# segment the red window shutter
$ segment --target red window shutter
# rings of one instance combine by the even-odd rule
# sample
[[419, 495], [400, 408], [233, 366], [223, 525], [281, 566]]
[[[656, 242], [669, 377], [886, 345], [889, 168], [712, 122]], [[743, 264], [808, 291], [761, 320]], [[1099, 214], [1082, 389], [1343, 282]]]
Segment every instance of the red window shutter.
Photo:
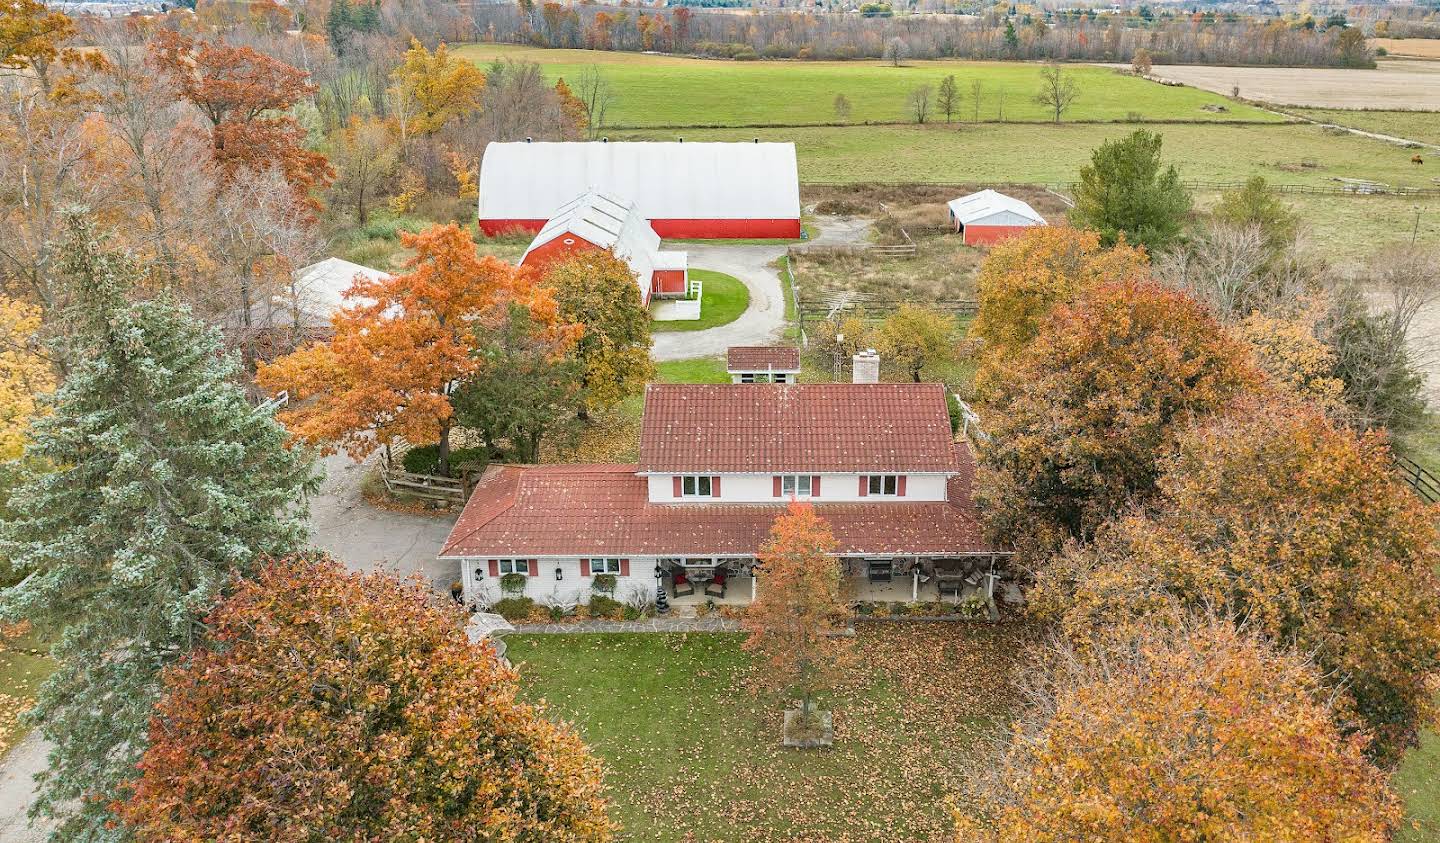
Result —
[[897, 496], [906, 496], [906, 475], [900, 475], [897, 480]]
[[858, 494], [863, 497], [868, 495], [868, 477], [864, 475], [860, 475], [859, 480], [859, 490]]
[[587, 557], [580, 559], [580, 577], [589, 577], [591, 572], [590, 565], [590, 561]]
[[712, 479], [711, 489], [712, 487], [712, 497], [721, 497], [721, 478], [715, 475]]
[[498, 566], [498, 559], [490, 559], [488, 561], [489, 573], [491, 577], [496, 577], [499, 575]]
[[529, 576], [534, 577], [538, 577], [539, 575], [538, 559], [529, 559], [528, 564]]
[[779, 498], [782, 494], [782, 477], [777, 475], [773, 477], [773, 496]]
[[677, 498], [682, 497], [682, 478], [676, 475], [673, 479], [673, 496]]
[[630, 572], [630, 560], [623, 557], [620, 561], [620, 576], [629, 576]]
[[819, 497], [821, 493], [820, 488], [821, 477], [818, 475], [813, 475], [811, 478], [811, 493], [812, 497]]

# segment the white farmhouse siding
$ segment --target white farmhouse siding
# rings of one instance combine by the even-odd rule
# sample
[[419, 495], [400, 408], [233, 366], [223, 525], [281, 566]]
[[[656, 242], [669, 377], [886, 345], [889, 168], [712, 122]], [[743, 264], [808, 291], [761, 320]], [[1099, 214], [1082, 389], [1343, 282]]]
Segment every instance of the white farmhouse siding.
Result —
[[798, 237], [800, 211], [795, 147], [790, 143], [577, 142], [514, 142], [487, 144], [479, 177], [479, 224], [487, 234], [513, 230], [538, 230], [556, 209], [587, 190], [627, 198], [662, 237]]
[[[675, 478], [683, 475], [651, 474], [647, 476], [649, 502], [668, 504], [744, 503], [771, 504], [788, 500], [785, 495], [775, 496], [775, 477], [781, 475], [739, 474], [710, 475], [720, 478], [720, 495], [708, 497], [675, 495]], [[809, 474], [820, 479], [820, 495], [802, 496], [811, 502], [836, 503], [852, 502], [881, 503], [892, 500], [905, 502], [942, 501], [946, 499], [946, 485], [950, 474], [900, 474], [906, 479], [904, 496], [884, 496], [861, 495], [859, 491], [861, 474], [851, 473]]]
[[[536, 559], [537, 576], [527, 576], [524, 591], [520, 594], [543, 604], [558, 599], [581, 604], [587, 603], [593, 591], [593, 575], [581, 576], [582, 565], [580, 557], [545, 557]], [[461, 560], [462, 583], [466, 605], [491, 604], [507, 595], [502, 593], [499, 577], [489, 575], [489, 559], [468, 557]], [[654, 571], [656, 558], [629, 558], [629, 576], [617, 576], [614, 598], [623, 602], [637, 588], [652, 596], [656, 590]], [[557, 567], [562, 577], [556, 578]]]

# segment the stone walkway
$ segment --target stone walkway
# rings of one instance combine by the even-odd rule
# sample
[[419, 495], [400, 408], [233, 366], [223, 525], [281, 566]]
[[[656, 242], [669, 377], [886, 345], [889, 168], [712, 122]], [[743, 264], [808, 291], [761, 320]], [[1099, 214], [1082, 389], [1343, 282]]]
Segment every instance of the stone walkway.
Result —
[[659, 617], [636, 621], [590, 620], [564, 624], [549, 624], [517, 625], [514, 634], [557, 634], [658, 632], [662, 633], [685, 632], [732, 632], [740, 630], [740, 621], [717, 615], [703, 617]]

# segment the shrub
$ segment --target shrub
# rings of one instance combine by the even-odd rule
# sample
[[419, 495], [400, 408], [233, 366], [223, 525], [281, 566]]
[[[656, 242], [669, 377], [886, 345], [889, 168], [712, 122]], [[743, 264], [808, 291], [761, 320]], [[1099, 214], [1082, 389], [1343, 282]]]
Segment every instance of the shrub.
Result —
[[508, 597], [497, 602], [491, 607], [491, 611], [504, 617], [507, 621], [516, 622], [521, 622], [529, 619], [535, 610], [535, 603], [530, 597]]
[[428, 225], [425, 221], [405, 216], [386, 218], [374, 218], [365, 226], [359, 230], [358, 235], [365, 238], [385, 239], [393, 241], [398, 240], [401, 231], [416, 234], [424, 230]]
[[622, 610], [622, 616], [624, 620], [631, 621], [637, 620], [641, 617], [641, 613], [640, 609], [632, 605], [625, 605]]
[[952, 434], [959, 432], [963, 421], [963, 412], [958, 397], [953, 393], [947, 393], [947, 406]]
[[621, 604], [616, 600], [608, 596], [596, 594], [592, 597], [587, 608], [588, 614], [594, 618], [617, 618], [622, 616], [623, 609]]
[[551, 620], [557, 622], [563, 620], [568, 614], [567, 610], [562, 606], [556, 605], [550, 605], [548, 608], [548, 613]]
[[[432, 444], [413, 447], [404, 454], [401, 461], [405, 471], [415, 474], [438, 475], [439, 444]], [[454, 448], [450, 454], [450, 477], [457, 477], [467, 468], [482, 470], [488, 465], [489, 455], [485, 448]]]
[[508, 573], [500, 576], [500, 584], [501, 590], [504, 594], [514, 596], [520, 595], [524, 592], [528, 577], [524, 574], [518, 573]]
[[973, 595], [959, 602], [956, 608], [956, 613], [966, 618], [977, 619], [983, 618], [988, 616], [987, 605], [985, 599], [977, 595]]
[[736, 61], [754, 61], [759, 59], [759, 55], [752, 49], [747, 47], [742, 50], [735, 53], [731, 58]]

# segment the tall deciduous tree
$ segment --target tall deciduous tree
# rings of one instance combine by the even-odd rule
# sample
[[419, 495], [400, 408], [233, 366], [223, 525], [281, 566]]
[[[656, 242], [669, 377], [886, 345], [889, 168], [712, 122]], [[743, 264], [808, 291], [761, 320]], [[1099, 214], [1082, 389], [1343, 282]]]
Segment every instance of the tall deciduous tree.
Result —
[[124, 293], [138, 273], [123, 257], [100, 248], [84, 225], [73, 219], [62, 266], [80, 296], [69, 324], [79, 361], [52, 399], [50, 413], [34, 422], [33, 453], [57, 467], [19, 488], [9, 502], [16, 516], [0, 526], [0, 551], [27, 579], [0, 595], [0, 611], [7, 620], [27, 619], [58, 634], [57, 671], [41, 688], [31, 717], [53, 746], [36, 811], [63, 818], [57, 833], [66, 840], [110, 840], [111, 803], [146, 744], [146, 725], [159, 691], [161, 669], [185, 655], [203, 634], [202, 618], [236, 575], [253, 571], [260, 556], [293, 552], [305, 538], [303, 496], [318, 486], [307, 454], [284, 447], [284, 432], [265, 409], [252, 407], [236, 384], [237, 366], [223, 353], [218, 335], [166, 300], [126, 303]]
[[596, 843], [612, 839], [615, 826], [608, 817], [600, 766], [571, 727], [552, 722], [543, 708], [519, 701], [516, 672], [499, 661], [488, 645], [468, 642], [455, 611], [439, 606], [427, 588], [383, 574], [351, 574], [330, 560], [292, 559], [273, 563], [217, 607], [207, 621], [212, 633], [206, 646], [168, 674], [130, 799], [115, 806], [141, 840], [546, 840]]
[[546, 271], [542, 283], [554, 290], [562, 322], [583, 325], [585, 329], [571, 352], [583, 369], [582, 418], [592, 411], [610, 407], [641, 391], [655, 371], [650, 356], [650, 315], [642, 303], [635, 275], [626, 264], [609, 252], [587, 251], [552, 266]]
[[288, 390], [298, 402], [280, 415], [294, 437], [326, 447], [340, 446], [358, 460], [377, 446], [402, 440], [414, 444], [439, 443], [441, 473], [449, 471], [449, 436], [454, 423], [452, 397], [456, 386], [478, 370], [476, 328], [497, 315], [497, 308], [513, 300], [530, 309], [539, 325], [555, 324], [556, 306], [548, 291], [535, 288], [531, 275], [490, 257], [480, 258], [469, 235], [455, 224], [434, 227], [418, 235], [402, 234], [402, 244], [415, 252], [404, 273], [382, 280], [358, 278], [347, 295], [347, 306], [333, 317], [334, 337], [327, 343], [316, 343], [257, 369], [257, 381], [271, 391]]
[[1158, 133], [1137, 130], [1124, 138], [1108, 141], [1092, 152], [1091, 162], [1081, 168], [1079, 185], [1075, 192], [1076, 205], [1071, 212], [1071, 220], [1076, 226], [1094, 229], [1100, 233], [1104, 244], [1113, 245], [1121, 237], [1152, 252], [1163, 249], [1178, 237], [1191, 204], [1190, 196], [1181, 184], [1178, 172], [1173, 165], [1163, 166], [1161, 159], [1162, 136]]
[[1079, 87], [1073, 78], [1065, 73], [1064, 69], [1057, 63], [1049, 62], [1041, 70], [1041, 87], [1035, 98], [1036, 102], [1046, 108], [1051, 114], [1055, 123], [1059, 123], [1062, 117], [1079, 96]]
[[955, 113], [960, 109], [960, 95], [954, 74], [949, 74], [940, 81], [937, 90], [936, 107], [944, 116], [947, 123], [951, 122]]
[[1342, 736], [1332, 721], [1327, 694], [1311, 665], [1221, 621], [1196, 622], [1181, 630], [1154, 631], [1082, 658], [1061, 648], [1050, 673], [1031, 688], [1031, 705], [1020, 718], [998, 769], [979, 790], [980, 817], [962, 814], [956, 840], [991, 842], [1023, 840], [1082, 840], [1121, 843], [1155, 843], [1178, 840], [1243, 841], [1387, 841], [1400, 819], [1400, 807], [1384, 776], [1363, 754], [1363, 740]]
[[352, 116], [348, 125], [333, 136], [331, 160], [338, 168], [338, 177], [333, 187], [335, 196], [354, 210], [357, 221], [362, 227], [367, 223], [376, 192], [394, 173], [398, 165], [398, 148], [388, 126], [376, 120], [363, 121], [357, 116]]
[[1088, 538], [1099, 525], [1132, 500], [1153, 497], [1161, 470], [1159, 460], [1173, 449], [1176, 437], [1196, 417], [1218, 409], [1260, 382], [1247, 348], [1228, 334], [1205, 308], [1185, 294], [1150, 281], [1103, 284], [1080, 294], [1072, 304], [1058, 306], [1042, 324], [1039, 335], [1018, 356], [1010, 373], [986, 398], [986, 418], [993, 441], [983, 448], [979, 495], [993, 537], [1035, 552], [1054, 550], [1067, 538]]
[[979, 309], [969, 333], [983, 341], [982, 357], [989, 366], [1003, 368], [1036, 334], [1042, 321], [1056, 305], [1070, 301], [1077, 293], [1103, 283], [1139, 281], [1149, 276], [1148, 260], [1143, 250], [1119, 244], [1109, 249], [1101, 247], [1098, 233], [1060, 226], [1033, 227], [1023, 235], [994, 247], [982, 264], [977, 283]]
[[41, 319], [39, 308], [0, 295], [0, 462], [19, 458], [28, 439], [30, 423], [40, 410], [40, 396], [55, 389], [54, 365], [41, 350], [38, 342]]
[[151, 47], [151, 63], [174, 80], [183, 96], [199, 109], [209, 123], [213, 158], [222, 179], [233, 179], [240, 174], [279, 168], [295, 192], [297, 200], [310, 203], [309, 189], [329, 183], [333, 174], [324, 156], [304, 148], [305, 131], [292, 116], [281, 113], [314, 92], [305, 72], [250, 48], [195, 40], [166, 29], [157, 35]]
[[1293, 244], [1299, 232], [1300, 217], [1269, 185], [1263, 176], [1252, 176], [1241, 189], [1224, 191], [1221, 195], [1221, 201], [1212, 213], [1216, 219], [1235, 226], [1258, 226], [1271, 256], [1278, 256]]
[[953, 316], [939, 309], [905, 303], [883, 321], [875, 332], [875, 341], [882, 356], [900, 365], [915, 383], [919, 383], [925, 367], [953, 359], [956, 352], [955, 342], [956, 324]]
[[414, 39], [402, 62], [392, 75], [398, 95], [413, 104], [409, 132], [418, 135], [433, 135], [452, 122], [466, 118], [480, 110], [486, 82], [485, 75], [472, 63], [464, 58], [451, 56], [443, 42], [432, 53]]
[[838, 545], [828, 524], [816, 514], [811, 504], [792, 501], [786, 513], [777, 518], [758, 554], [761, 584], [756, 599], [748, 608], [741, 625], [750, 634], [743, 646], [761, 658], [767, 669], [762, 674], [765, 683], [799, 698], [802, 717], [814, 715], [816, 695], [830, 687], [850, 650], [850, 639], [834, 633], [842, 631], [849, 613], [842, 596], [843, 576], [840, 561], [834, 554]]
[[[1354, 434], [1303, 402], [1247, 401], [1180, 437], [1177, 457], [1167, 462], [1152, 513], [1128, 518], [1101, 531], [1095, 549], [1073, 549], [1037, 575], [1036, 606], [1078, 638], [1110, 632], [1203, 606], [1228, 612], [1283, 644], [1292, 644], [1315, 658], [1328, 680], [1354, 703], [1342, 715], [1356, 719], [1375, 736], [1375, 752], [1388, 761], [1436, 714], [1431, 685], [1440, 674], [1440, 539], [1431, 512], [1392, 475], [1388, 450], [1379, 434]], [[1102, 582], [1088, 576], [1103, 566]]]
[[48, 92], [50, 84], [48, 69], [59, 55], [62, 44], [76, 33], [73, 21], [63, 13], [51, 11], [47, 5], [37, 0], [3, 0], [0, 4], [0, 68], [11, 71], [29, 71], [34, 72], [43, 89]]
[[578, 362], [567, 355], [575, 337], [537, 324], [527, 309], [511, 303], [502, 322], [493, 328], [482, 328], [476, 352], [481, 368], [459, 388], [455, 397], [456, 419], [462, 426], [480, 431], [491, 448], [499, 447], [502, 441], [507, 444], [516, 462], [538, 463], [541, 441], [548, 435], [558, 433], [574, 423], [574, 408], [581, 385], [582, 370]]

